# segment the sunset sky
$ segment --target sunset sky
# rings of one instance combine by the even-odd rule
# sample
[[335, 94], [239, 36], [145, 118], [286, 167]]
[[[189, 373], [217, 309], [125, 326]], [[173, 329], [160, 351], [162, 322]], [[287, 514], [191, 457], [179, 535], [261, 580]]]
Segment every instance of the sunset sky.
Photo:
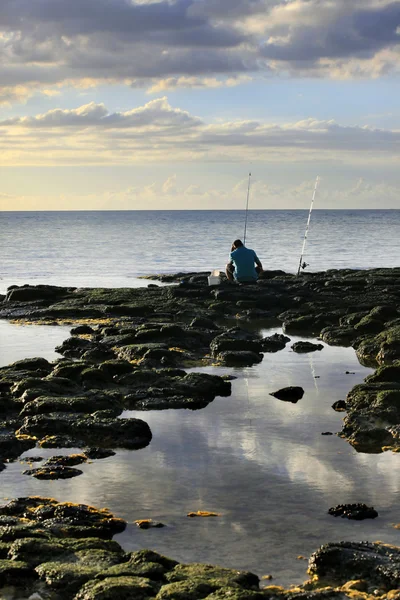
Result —
[[382, 0], [0, 0], [0, 206], [2, 210], [155, 209], [237, 209], [245, 206], [248, 172], [252, 173], [250, 208], [308, 208], [316, 175], [322, 178], [315, 208], [400, 208], [400, 1]]

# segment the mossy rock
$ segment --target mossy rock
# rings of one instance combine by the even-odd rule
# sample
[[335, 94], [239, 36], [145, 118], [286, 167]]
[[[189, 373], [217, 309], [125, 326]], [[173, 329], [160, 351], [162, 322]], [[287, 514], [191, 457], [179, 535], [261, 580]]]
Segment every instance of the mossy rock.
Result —
[[7, 585], [21, 585], [25, 581], [35, 579], [36, 576], [32, 568], [26, 562], [3, 559], [0, 559], [0, 587]]
[[156, 581], [163, 581], [167, 570], [163, 565], [155, 562], [150, 562], [136, 563], [131, 560], [118, 564], [109, 568], [97, 575], [97, 579], [101, 579], [109, 577], [141, 577]]
[[123, 577], [111, 577], [101, 580], [94, 580], [87, 583], [81, 588], [74, 598], [74, 600], [146, 600], [154, 597], [159, 589], [159, 585], [146, 578], [122, 576]]
[[162, 587], [156, 597], [156, 600], [201, 600], [209, 596], [213, 592], [220, 587], [220, 586], [204, 580], [201, 580], [197, 579], [179, 581], [167, 584]]
[[400, 361], [396, 361], [393, 365], [379, 367], [374, 373], [368, 376], [365, 380], [366, 383], [392, 382], [398, 382], [400, 387]]
[[192, 581], [196, 580], [200, 580], [208, 583], [216, 589], [225, 586], [241, 587], [245, 589], [258, 589], [259, 584], [259, 580], [258, 576], [250, 572], [244, 571], [240, 571], [212, 565], [199, 563], [193, 563], [189, 564], [179, 564], [165, 576], [170, 583], [188, 580]]
[[46, 562], [42, 563], [35, 568], [35, 570], [40, 579], [44, 581], [52, 589], [58, 590], [68, 588], [68, 592], [71, 594], [78, 591], [85, 583], [91, 580], [100, 572], [101, 568], [96, 566], [77, 563]]

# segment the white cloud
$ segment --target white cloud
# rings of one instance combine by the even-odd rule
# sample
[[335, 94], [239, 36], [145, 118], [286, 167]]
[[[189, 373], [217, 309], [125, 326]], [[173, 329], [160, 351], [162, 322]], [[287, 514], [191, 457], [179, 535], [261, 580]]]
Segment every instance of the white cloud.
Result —
[[8, 118], [0, 121], [0, 149], [3, 153], [3, 165], [103, 164], [129, 164], [135, 162], [170, 162], [174, 160], [185, 163], [196, 161], [232, 162], [267, 161], [344, 161], [361, 164], [397, 163], [399, 158], [400, 131], [374, 128], [369, 126], [344, 126], [332, 120], [303, 119], [299, 121], [280, 124], [257, 121], [233, 121], [206, 123], [188, 112], [170, 105], [167, 98], [163, 97], [123, 112], [109, 112], [104, 104], [89, 103], [74, 109], [54, 109], [36, 116]]

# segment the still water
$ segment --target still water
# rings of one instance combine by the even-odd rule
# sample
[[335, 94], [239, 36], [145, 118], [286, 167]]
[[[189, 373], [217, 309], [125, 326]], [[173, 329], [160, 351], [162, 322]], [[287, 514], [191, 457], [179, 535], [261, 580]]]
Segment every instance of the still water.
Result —
[[[307, 562], [298, 556], [307, 557], [323, 543], [338, 540], [379, 540], [400, 545], [400, 532], [392, 526], [400, 521], [399, 495], [400, 491], [399, 456], [389, 453], [378, 455], [359, 454], [337, 435], [324, 436], [320, 433], [340, 431], [343, 414], [332, 411], [331, 404], [342, 397], [371, 371], [360, 366], [352, 349], [325, 346], [321, 352], [300, 355], [292, 352], [289, 343], [286, 349], [275, 354], [265, 354], [263, 362], [255, 367], [242, 369], [204, 368], [206, 372], [235, 375], [230, 398], [217, 398], [203, 410], [173, 410], [123, 413], [148, 421], [154, 437], [147, 448], [136, 451], [118, 450], [116, 456], [79, 466], [84, 474], [70, 481], [38, 481], [21, 474], [25, 466], [18, 461], [9, 465], [1, 475], [1, 495], [5, 498], [29, 495], [51, 496], [63, 501], [81, 502], [110, 508], [114, 514], [129, 521], [127, 530], [115, 538], [128, 550], [148, 547], [185, 562], [202, 561], [239, 569], [249, 569], [261, 576], [271, 573], [274, 583], [287, 585], [305, 580]], [[13, 360], [38, 354], [54, 360], [54, 346], [68, 336], [68, 327], [20, 327], [0, 322], [2, 339], [7, 342], [7, 354]], [[378, 519], [355, 522], [334, 518], [326, 513], [331, 506], [347, 502], [364, 502], [378, 509]], [[305, 390], [305, 396], [296, 404], [281, 402], [268, 393], [288, 385], [301, 385]], [[132, 521], [150, 517], [166, 524], [164, 529], [139, 530]], [[207, 510], [219, 513], [219, 518], [187, 518], [188, 511]], [[34, 449], [25, 454], [46, 457], [67, 451]], [[26, 335], [22, 349], [13, 345], [22, 330]], [[291, 336], [292, 343], [302, 338]], [[261, 332], [267, 336], [276, 330]]]
[[[170, 273], [224, 269], [233, 239], [244, 237], [244, 211], [186, 211], [0, 212], [0, 294], [10, 285], [47, 283], [58, 285], [93, 287], [109, 287], [145, 285], [136, 277], [150, 273]], [[399, 266], [400, 246], [400, 210], [315, 210], [312, 215], [305, 257], [309, 272], [332, 268], [366, 268]], [[251, 210], [248, 215], [246, 244], [255, 249], [265, 269], [282, 269], [288, 272], [297, 272], [307, 219], [308, 211], [294, 210]]]

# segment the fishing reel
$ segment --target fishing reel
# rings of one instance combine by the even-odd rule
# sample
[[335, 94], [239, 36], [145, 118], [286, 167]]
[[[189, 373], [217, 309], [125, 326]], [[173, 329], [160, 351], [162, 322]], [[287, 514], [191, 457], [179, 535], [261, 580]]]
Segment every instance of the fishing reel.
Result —
[[309, 263], [306, 263], [305, 261], [301, 264], [301, 268], [304, 269], [308, 266], [309, 266]]

